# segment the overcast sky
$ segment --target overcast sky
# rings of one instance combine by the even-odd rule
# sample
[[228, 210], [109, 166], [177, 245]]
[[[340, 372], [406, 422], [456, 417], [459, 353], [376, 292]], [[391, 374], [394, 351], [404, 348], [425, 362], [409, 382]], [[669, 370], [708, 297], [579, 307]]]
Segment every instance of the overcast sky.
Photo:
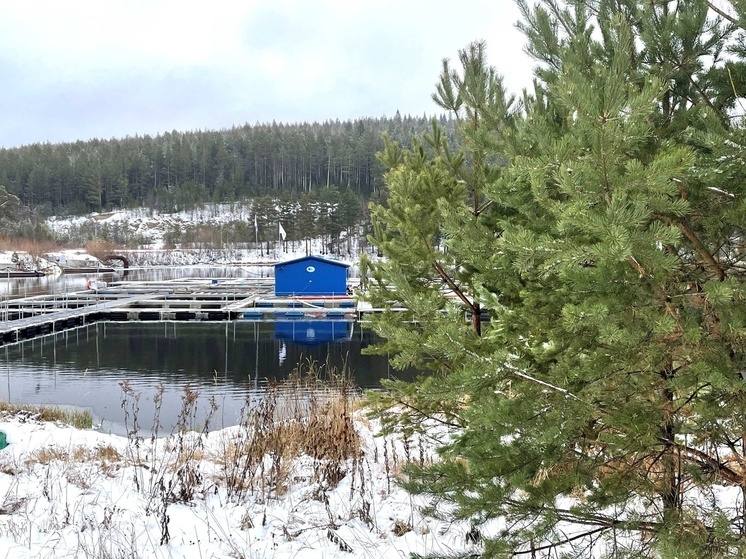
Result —
[[195, 130], [230, 128], [235, 125], [277, 122], [291, 123], [384, 116], [434, 114], [437, 108], [430, 99], [444, 58], [457, 59], [458, 51], [474, 40], [486, 40], [490, 62], [503, 75], [509, 90], [516, 93], [530, 84], [532, 63], [523, 52], [523, 37], [513, 26], [519, 15], [512, 0], [285, 0], [202, 1], [172, 0], [2, 1], [0, 16], [0, 147], [10, 147], [39, 142], [60, 142]]

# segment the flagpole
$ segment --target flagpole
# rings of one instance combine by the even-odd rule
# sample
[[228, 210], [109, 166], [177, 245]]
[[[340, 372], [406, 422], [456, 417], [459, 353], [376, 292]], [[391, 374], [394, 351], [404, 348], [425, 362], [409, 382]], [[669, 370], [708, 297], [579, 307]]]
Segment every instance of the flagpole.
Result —
[[282, 234], [281, 236], [282, 230], [282, 226], [278, 221], [278, 244], [280, 248], [281, 250], [282, 248]]

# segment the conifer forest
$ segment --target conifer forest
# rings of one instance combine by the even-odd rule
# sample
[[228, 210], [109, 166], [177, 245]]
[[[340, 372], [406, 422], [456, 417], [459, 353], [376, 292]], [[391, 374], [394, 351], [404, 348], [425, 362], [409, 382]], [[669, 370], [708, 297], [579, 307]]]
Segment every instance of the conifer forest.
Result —
[[398, 113], [392, 118], [365, 118], [352, 121], [296, 124], [262, 124], [238, 126], [228, 130], [210, 131], [174, 131], [152, 136], [83, 140], [74, 143], [36, 144], [0, 150], [0, 183], [25, 206], [42, 215], [72, 214], [107, 211], [117, 208], [147, 207], [162, 211], [191, 209], [209, 202], [228, 202], [266, 195], [274, 197], [296, 197], [330, 187], [340, 190], [349, 190], [364, 201], [381, 192], [383, 168], [375, 156], [383, 145], [383, 134], [404, 143], [428, 126], [428, 117], [402, 117]]

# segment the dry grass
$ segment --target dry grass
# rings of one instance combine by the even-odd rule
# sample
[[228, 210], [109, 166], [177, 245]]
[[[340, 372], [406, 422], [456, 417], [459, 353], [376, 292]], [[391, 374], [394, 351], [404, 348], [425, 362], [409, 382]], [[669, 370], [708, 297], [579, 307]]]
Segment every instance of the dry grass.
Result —
[[[224, 487], [230, 499], [237, 503], [251, 497], [259, 502], [281, 497], [293, 486], [302, 483], [315, 485], [312, 498], [328, 503], [327, 492], [336, 487], [346, 475], [353, 477], [349, 496], [361, 502], [359, 516], [370, 524], [368, 483], [361, 479], [364, 473], [362, 443], [352, 418], [357, 393], [349, 376], [309, 362], [298, 366], [288, 380], [272, 384], [258, 399], [246, 401], [239, 425], [226, 431], [217, 455], [205, 448], [211, 420], [217, 409], [214, 399], [210, 399], [210, 411], [204, 421], [197, 421], [197, 403], [199, 394], [188, 385], [183, 389], [181, 410], [173, 431], [163, 439], [159, 434], [162, 388], [154, 395], [153, 430], [148, 436], [140, 431], [140, 394], [135, 392], [127, 380], [120, 382], [128, 445], [122, 454], [112, 447], [66, 449], [52, 446], [36, 450], [27, 457], [25, 467], [62, 461], [68, 482], [81, 487], [89, 483], [87, 465], [92, 463], [106, 474], [124, 468], [132, 468], [131, 479], [136, 489], [147, 497], [147, 511], [159, 523], [162, 545], [170, 540], [168, 509], [174, 503], [190, 503], [206, 492]], [[57, 421], [71, 413], [57, 410]], [[47, 417], [48, 410], [34, 410], [40, 417]], [[334, 524], [333, 513], [328, 509], [330, 526]]]
[[104, 445], [93, 448], [82, 446], [77, 446], [70, 448], [63, 448], [55, 446], [51, 446], [38, 449], [31, 453], [25, 460], [26, 465], [40, 464], [47, 465], [55, 461], [84, 463], [85, 462], [94, 462], [103, 466], [107, 470], [106, 466], [121, 462], [122, 457], [118, 450], [109, 445]]
[[202, 448], [196, 447], [192, 450], [187, 452], [187, 449], [183, 449], [179, 452], [175, 452], [173, 460], [169, 463], [169, 469], [175, 471], [183, 467], [191, 462], [198, 462], [209, 458], [206, 452]]
[[313, 408], [303, 431], [301, 441], [304, 452], [313, 458], [326, 460], [341, 461], [358, 455], [360, 448], [360, 442], [358, 434], [355, 430], [350, 412], [350, 405], [346, 395], [340, 394], [335, 399], [324, 405]]
[[299, 366], [287, 380], [271, 385], [259, 402], [246, 402], [239, 429], [227, 443], [220, 461], [229, 495], [239, 500], [249, 492], [261, 490], [267, 495], [282, 496], [298, 474], [294, 469], [300, 458], [307, 457], [311, 464], [311, 480], [326, 488], [335, 487], [345, 475], [353, 470], [357, 461], [362, 455], [360, 438], [354, 427], [352, 417], [354, 394], [352, 381], [345, 374], [329, 373], [327, 369], [310, 362]]
[[9, 415], [23, 415], [40, 421], [61, 423], [72, 426], [79, 429], [90, 429], [93, 425], [93, 417], [89, 410], [83, 410], [65, 409], [54, 406], [36, 406], [21, 404], [16, 404], [0, 401], [0, 414]]
[[69, 455], [67, 451], [58, 447], [51, 446], [36, 450], [29, 454], [24, 462], [28, 466], [36, 464], [48, 465], [55, 461], [67, 461]]
[[122, 456], [115, 448], [109, 445], [103, 445], [92, 448], [83, 446], [77, 446], [70, 448], [51, 446], [40, 448], [28, 454], [22, 463], [28, 470], [38, 465], [47, 467], [51, 464], [56, 463], [62, 465], [62, 474], [68, 483], [86, 490], [90, 488], [95, 477], [91, 475], [91, 466], [96, 473], [112, 477], [115, 473], [123, 467]]
[[99, 460], [112, 462], [121, 460], [122, 457], [118, 450], [110, 445], [104, 445], [96, 447], [96, 456]]

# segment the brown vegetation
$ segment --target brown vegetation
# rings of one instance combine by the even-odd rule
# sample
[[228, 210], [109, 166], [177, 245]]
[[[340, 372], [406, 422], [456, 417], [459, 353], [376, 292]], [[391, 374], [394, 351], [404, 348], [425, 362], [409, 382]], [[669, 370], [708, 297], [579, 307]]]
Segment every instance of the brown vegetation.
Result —
[[59, 245], [52, 241], [37, 241], [25, 238], [17, 237], [0, 236], [0, 251], [13, 251], [26, 252], [34, 256], [40, 256], [46, 253], [52, 252], [60, 250]]
[[85, 246], [85, 249], [87, 253], [92, 255], [99, 259], [103, 260], [108, 256], [117, 252], [123, 248], [119, 244], [112, 242], [99, 239], [89, 241]]
[[228, 439], [223, 458], [223, 467], [230, 496], [238, 498], [259, 488], [270, 494], [280, 497], [291, 483], [292, 466], [299, 458], [306, 457], [310, 462], [310, 480], [328, 488], [335, 487], [345, 475], [352, 472], [362, 454], [360, 439], [353, 425], [351, 397], [354, 393], [352, 382], [346, 374], [339, 374], [309, 362], [298, 367], [287, 380], [271, 385], [258, 402], [247, 401], [242, 414], [241, 429]]

